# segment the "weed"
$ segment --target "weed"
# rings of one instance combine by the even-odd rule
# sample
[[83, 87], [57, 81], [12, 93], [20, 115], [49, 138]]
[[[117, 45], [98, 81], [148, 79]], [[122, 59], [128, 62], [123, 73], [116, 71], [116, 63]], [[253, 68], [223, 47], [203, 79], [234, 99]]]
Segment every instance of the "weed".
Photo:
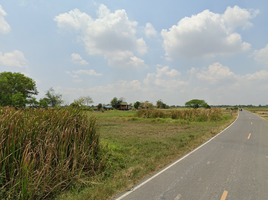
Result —
[[50, 198], [54, 194], [64, 189], [73, 187], [81, 177], [86, 176], [94, 175], [105, 168], [99, 143], [99, 135], [97, 132], [97, 124], [96, 117], [92, 115], [89, 117], [80, 110], [71, 108], [61, 109], [37, 109], [17, 110], [8, 107], [0, 108], [0, 166], [1, 174], [0, 178], [1, 198], [14, 199], [37, 199]]

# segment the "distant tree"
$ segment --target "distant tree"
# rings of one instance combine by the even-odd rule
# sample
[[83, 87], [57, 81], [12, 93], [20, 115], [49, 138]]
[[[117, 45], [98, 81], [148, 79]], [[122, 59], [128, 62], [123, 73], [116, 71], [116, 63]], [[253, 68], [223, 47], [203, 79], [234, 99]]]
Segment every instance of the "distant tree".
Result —
[[99, 109], [103, 108], [102, 107], [102, 104], [100, 102], [97, 107]]
[[139, 108], [140, 104], [139, 100], [138, 102], [137, 100], [134, 104], [134, 108], [137, 109]]
[[168, 106], [164, 103], [163, 102], [161, 99], [156, 102], [156, 107], [159, 108], [165, 108]]
[[85, 101], [88, 107], [88, 104], [90, 104], [94, 103], [91, 97], [89, 96], [85, 96], [84, 99], [85, 97]]
[[121, 104], [119, 103], [122, 103], [122, 99], [119, 99], [119, 100], [115, 97], [111, 100], [110, 104], [111, 102], [112, 107], [116, 108], [114, 109], [119, 108], [117, 107]]
[[8, 106], [25, 107], [29, 100], [31, 99], [33, 95], [37, 95], [38, 93], [35, 82], [34, 80], [20, 73], [5, 72], [1, 72], [3, 73], [0, 73], [0, 106]]
[[29, 103], [30, 107], [35, 107], [35, 108], [39, 106], [39, 102], [37, 101], [35, 97], [32, 98], [28, 100], [28, 105]]
[[191, 100], [185, 103], [186, 108], [187, 107], [190, 107], [196, 109], [200, 107], [204, 107], [208, 108], [208, 106], [210, 107], [204, 100], [194, 99], [192, 100]]
[[47, 104], [51, 106], [52, 107], [54, 107], [61, 104], [62, 102], [63, 104], [62, 95], [60, 94], [56, 94], [54, 89], [52, 87], [46, 92], [45, 96], [46, 96], [45, 100], [47, 100]]
[[39, 101], [39, 107], [44, 108], [48, 108], [48, 103], [49, 99], [47, 98], [41, 98]]
[[143, 107], [147, 109], [152, 108], [153, 108], [153, 104], [148, 101], [146, 101], [143, 103]]

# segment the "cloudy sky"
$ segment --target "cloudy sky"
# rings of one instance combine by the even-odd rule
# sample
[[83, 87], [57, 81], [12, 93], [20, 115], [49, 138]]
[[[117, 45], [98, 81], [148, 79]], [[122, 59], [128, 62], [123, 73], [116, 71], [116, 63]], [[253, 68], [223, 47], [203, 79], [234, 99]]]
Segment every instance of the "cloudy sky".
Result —
[[160, 98], [169, 105], [183, 105], [186, 101], [196, 98], [205, 100], [210, 105], [229, 104], [245, 104], [264, 105], [268, 104], [268, 2], [261, 0], [220, 0], [190, 0], [186, 1], [178, 0], [141, 0], [130, 1], [120, 0], [81, 0], [77, 1], [65, 0], [9, 0], [0, 2], [0, 71], [20, 72], [35, 80], [39, 93], [38, 98], [43, 97], [46, 90], [53, 86], [57, 93], [61, 93], [66, 103], [70, 103], [81, 96], [91, 96], [95, 104], [102, 103], [108, 104], [113, 97], [124, 97], [128, 103], [147, 100], [154, 103]]

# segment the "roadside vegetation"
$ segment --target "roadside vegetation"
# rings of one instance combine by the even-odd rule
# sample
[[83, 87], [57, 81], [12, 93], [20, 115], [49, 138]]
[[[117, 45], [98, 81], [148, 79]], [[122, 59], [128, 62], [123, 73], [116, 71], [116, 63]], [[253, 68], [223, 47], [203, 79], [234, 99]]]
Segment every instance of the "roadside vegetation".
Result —
[[[92, 178], [91, 182], [82, 190], [65, 193], [56, 199], [61, 200], [110, 199], [116, 195], [132, 187], [139, 181], [148, 176], [187, 153], [214, 136], [234, 121], [237, 115], [237, 111], [234, 111], [231, 117], [229, 110], [223, 109], [219, 110], [220, 116], [219, 120], [208, 120], [204, 121], [179, 119], [173, 119], [169, 117], [146, 118], [138, 116], [137, 112], [125, 111], [121, 111], [95, 112], [100, 123], [100, 137], [102, 146], [107, 147], [110, 154], [108, 159], [107, 166], [108, 171]], [[204, 109], [176, 109], [175, 112], [204, 112]], [[154, 109], [155, 112], [162, 111]], [[172, 111], [172, 110], [166, 112], [168, 113]]]
[[19, 73], [3, 72], [0, 77], [0, 199], [24, 200], [29, 199], [85, 200], [92, 199], [101, 200], [110, 198], [131, 187], [139, 181], [177, 159], [214, 136], [234, 121], [237, 115], [237, 108], [212, 108], [204, 100], [194, 99], [187, 102], [180, 110], [174, 106], [169, 106], [160, 99], [154, 104], [148, 101], [132, 103], [128, 104], [123, 97], [119, 98], [114, 97], [108, 106], [100, 103], [95, 106], [88, 106], [94, 103], [90, 96], [81, 97], [69, 105], [63, 106], [62, 95], [57, 93], [51, 88], [45, 92], [45, 96], [38, 101], [34, 96], [38, 94], [34, 80]]
[[260, 116], [266, 119], [267, 121], [268, 119], [268, 107], [250, 107], [252, 108], [247, 108], [245, 109]]
[[1, 172], [0, 179], [0, 199], [8, 199], [12, 200], [19, 199], [50, 199], [63, 190], [74, 187], [81, 182], [87, 177], [93, 176], [105, 170], [105, 163], [99, 141], [99, 136], [96, 118], [93, 114], [89, 116], [85, 113], [77, 109], [67, 108], [69, 109], [17, 109], [8, 107], [4, 107], [0, 109], [0, 168]]

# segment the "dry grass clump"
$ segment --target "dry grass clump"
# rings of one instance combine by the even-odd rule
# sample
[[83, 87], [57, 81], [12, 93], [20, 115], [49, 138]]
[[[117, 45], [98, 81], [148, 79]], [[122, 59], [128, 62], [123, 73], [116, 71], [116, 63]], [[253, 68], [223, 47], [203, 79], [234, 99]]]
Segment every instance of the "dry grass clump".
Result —
[[158, 109], [143, 109], [138, 111], [137, 113], [138, 117], [145, 118], [165, 118], [180, 119], [190, 121], [197, 121], [201, 122], [208, 121], [218, 121], [222, 119], [222, 112], [220, 108], [213, 108], [209, 109], [193, 109], [177, 110], [165, 111]]
[[40, 199], [49, 198], [54, 194], [71, 186], [84, 175], [90, 175], [94, 174], [101, 168], [99, 138], [97, 131], [97, 126], [96, 117], [93, 116], [89, 117], [79, 110], [68, 108], [59, 110], [47, 109], [38, 109], [18, 110], [8, 107], [0, 108], [0, 168], [1, 172], [0, 177], [0, 195], [1, 199]]

